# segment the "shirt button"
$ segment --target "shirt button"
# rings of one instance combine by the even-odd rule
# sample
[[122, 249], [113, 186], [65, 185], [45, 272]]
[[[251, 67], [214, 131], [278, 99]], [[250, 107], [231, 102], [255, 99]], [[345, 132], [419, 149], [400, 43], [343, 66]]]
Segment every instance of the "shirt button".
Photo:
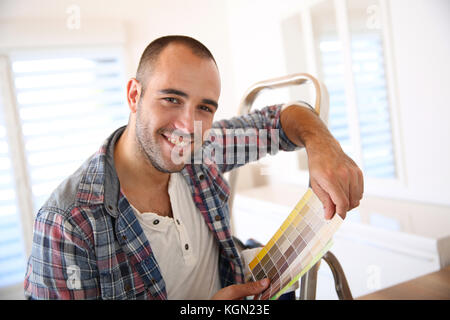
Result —
[[127, 291], [130, 291], [131, 287], [129, 284], [126, 284], [124, 288], [126, 292]]
[[200, 176], [199, 174], [199, 179], [202, 180], [204, 180], [204, 176], [202, 173]]
[[223, 202], [225, 198], [226, 197], [222, 194], [220, 194], [219, 197]]
[[217, 221], [221, 220], [221, 218], [218, 214], [217, 216], [216, 214], [215, 219]]
[[176, 221], [179, 226], [180, 224], [180, 222], [177, 218]]
[[153, 222], [154, 226], [155, 225], [159, 224], [159, 220], [157, 219], [156, 218]]
[[127, 236], [125, 235], [123, 235], [122, 238], [123, 240], [127, 240]]
[[189, 245], [187, 244], [185, 244], [185, 249], [188, 250], [189, 249]]

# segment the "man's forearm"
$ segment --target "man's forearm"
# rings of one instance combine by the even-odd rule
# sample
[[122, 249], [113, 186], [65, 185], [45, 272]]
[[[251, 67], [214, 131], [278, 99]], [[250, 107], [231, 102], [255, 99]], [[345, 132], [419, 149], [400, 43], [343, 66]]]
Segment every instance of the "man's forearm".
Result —
[[298, 146], [304, 146], [306, 149], [315, 143], [321, 144], [330, 142], [337, 143], [337, 142], [331, 134], [324, 123], [314, 111], [308, 108], [292, 105], [285, 108], [281, 113], [280, 117], [281, 125], [286, 135], [292, 142]]
[[325, 218], [330, 219], [336, 212], [343, 218], [345, 218], [346, 212], [358, 206], [363, 194], [363, 176], [361, 171], [352, 159], [349, 158], [343, 151], [339, 143], [331, 134], [325, 125], [313, 110], [306, 108], [293, 105], [285, 108], [280, 115], [280, 119], [281, 125], [288, 139], [299, 146], [305, 146], [308, 156], [308, 162], [310, 178], [310, 184], [313, 190], [321, 200], [323, 204], [325, 212]]

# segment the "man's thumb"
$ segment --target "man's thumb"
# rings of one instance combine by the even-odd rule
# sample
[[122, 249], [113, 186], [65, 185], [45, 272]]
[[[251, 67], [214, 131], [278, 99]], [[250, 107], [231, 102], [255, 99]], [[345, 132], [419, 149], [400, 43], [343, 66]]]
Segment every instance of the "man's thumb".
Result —
[[243, 298], [247, 296], [257, 295], [258, 294], [265, 290], [268, 286], [270, 282], [271, 281], [267, 278], [261, 280], [253, 282], [248, 282], [244, 284], [234, 286], [230, 286], [234, 289], [232, 293], [233, 297], [238, 299]]

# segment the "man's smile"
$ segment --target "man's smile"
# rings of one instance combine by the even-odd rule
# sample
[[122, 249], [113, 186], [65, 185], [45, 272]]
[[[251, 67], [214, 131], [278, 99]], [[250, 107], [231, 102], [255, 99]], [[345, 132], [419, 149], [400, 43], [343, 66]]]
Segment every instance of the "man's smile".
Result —
[[166, 131], [160, 134], [172, 145], [175, 146], [180, 146], [178, 147], [184, 148], [190, 145], [192, 141], [192, 140], [189, 134], [182, 134], [184, 135], [176, 134], [173, 130], [172, 132]]

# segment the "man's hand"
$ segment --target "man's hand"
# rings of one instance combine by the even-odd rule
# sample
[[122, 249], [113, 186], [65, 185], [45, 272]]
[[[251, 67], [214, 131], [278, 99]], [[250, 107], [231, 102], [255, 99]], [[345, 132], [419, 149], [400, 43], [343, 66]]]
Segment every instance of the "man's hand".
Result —
[[328, 139], [325, 136], [314, 143], [310, 143], [307, 149], [311, 188], [321, 201], [324, 207], [325, 213], [325, 219], [331, 219], [336, 212], [344, 219], [347, 212], [359, 206], [363, 193], [363, 176], [361, 171], [352, 159], [347, 156], [342, 150], [338, 142], [334, 139]]
[[270, 280], [266, 278], [259, 281], [253, 282], [248, 282], [244, 284], [239, 284], [233, 285], [223, 288], [216, 293], [212, 298], [214, 300], [239, 300], [243, 299], [248, 296], [256, 295], [264, 291], [268, 287]]
[[363, 194], [363, 176], [361, 171], [352, 159], [345, 154], [337, 141], [328, 130], [325, 125], [313, 111], [303, 107], [295, 106], [288, 106], [281, 114], [281, 124], [286, 134], [291, 141], [299, 146], [304, 146], [308, 155], [308, 159], [311, 187], [322, 203], [324, 207], [326, 219], [331, 219], [336, 212], [344, 219], [346, 215], [346, 212], [358, 206]]

